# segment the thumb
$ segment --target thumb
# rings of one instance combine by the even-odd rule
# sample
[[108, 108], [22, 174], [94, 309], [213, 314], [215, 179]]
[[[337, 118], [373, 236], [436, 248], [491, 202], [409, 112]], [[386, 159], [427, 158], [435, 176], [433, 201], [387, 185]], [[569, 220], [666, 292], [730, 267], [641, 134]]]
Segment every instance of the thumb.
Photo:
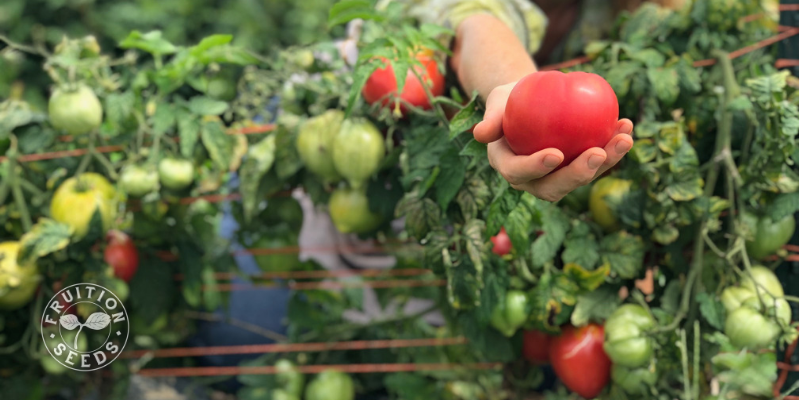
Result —
[[503, 136], [502, 125], [503, 117], [510, 92], [513, 87], [513, 84], [496, 87], [489, 95], [486, 102], [486, 109], [483, 121], [478, 124], [473, 131], [474, 137], [478, 142], [485, 143], [489, 143], [498, 140]]

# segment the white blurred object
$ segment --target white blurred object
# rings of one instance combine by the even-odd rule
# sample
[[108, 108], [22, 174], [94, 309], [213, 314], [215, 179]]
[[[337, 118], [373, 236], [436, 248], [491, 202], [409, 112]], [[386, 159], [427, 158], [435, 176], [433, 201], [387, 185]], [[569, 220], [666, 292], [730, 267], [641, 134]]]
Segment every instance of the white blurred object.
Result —
[[[349, 270], [351, 265], [361, 269], [392, 269], [396, 263], [396, 258], [392, 255], [369, 251], [375, 247], [371, 241], [362, 241], [355, 235], [346, 235], [339, 232], [335, 227], [329, 215], [326, 211], [316, 207], [306, 193], [298, 188], [292, 194], [303, 210], [303, 222], [298, 240], [300, 249], [299, 256], [300, 261], [313, 260], [327, 270]], [[392, 301], [385, 309], [381, 308], [375, 289], [367, 287], [363, 289], [363, 310], [350, 309], [345, 311], [343, 315], [346, 320], [355, 323], [367, 323], [371, 321], [395, 317], [399, 315], [412, 315], [431, 307], [432, 301], [421, 299], [410, 299], [405, 302], [402, 310], [398, 310], [398, 301]], [[444, 320], [440, 312], [432, 311], [424, 316], [427, 322], [434, 325], [444, 325]], [[392, 222], [393, 228], [402, 230], [402, 220]], [[359, 277], [347, 278], [348, 279], [364, 279]]]

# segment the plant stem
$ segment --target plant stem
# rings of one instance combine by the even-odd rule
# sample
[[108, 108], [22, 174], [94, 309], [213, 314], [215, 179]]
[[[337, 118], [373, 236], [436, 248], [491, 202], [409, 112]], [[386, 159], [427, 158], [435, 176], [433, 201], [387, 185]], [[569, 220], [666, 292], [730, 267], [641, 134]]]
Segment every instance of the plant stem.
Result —
[[700, 325], [699, 321], [694, 321], [694, 329], [693, 370], [693, 374], [692, 378], [693, 382], [692, 391], [694, 398], [699, 399], [700, 397], [700, 389], [699, 378], [701, 374], [700, 365], [700, 343], [701, 345]]
[[692, 395], [690, 389], [689, 379], [688, 362], [688, 350], [686, 334], [686, 330], [680, 330], [680, 340], [678, 344], [679, 349], [681, 353], [681, 362], [683, 378], [684, 394], [684, 400], [692, 400]]

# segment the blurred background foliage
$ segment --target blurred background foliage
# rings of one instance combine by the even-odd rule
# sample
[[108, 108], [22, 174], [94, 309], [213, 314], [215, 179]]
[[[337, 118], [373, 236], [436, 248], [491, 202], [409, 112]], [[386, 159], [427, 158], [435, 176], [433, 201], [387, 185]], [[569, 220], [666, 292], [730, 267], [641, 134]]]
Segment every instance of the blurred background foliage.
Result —
[[[0, 34], [18, 43], [31, 44], [52, 49], [66, 35], [72, 37], [95, 35], [105, 53], [122, 52], [116, 45], [133, 30], [143, 31], [162, 30], [165, 39], [178, 45], [192, 44], [211, 34], [232, 34], [236, 45], [267, 55], [287, 46], [312, 44], [342, 35], [343, 26], [327, 29], [328, 10], [337, 0], [0, 0]], [[46, 88], [50, 81], [41, 68], [41, 60], [7, 49], [0, 43], [0, 98], [21, 97], [36, 106], [42, 105], [47, 95], [43, 90], [24, 90], [32, 87]]]

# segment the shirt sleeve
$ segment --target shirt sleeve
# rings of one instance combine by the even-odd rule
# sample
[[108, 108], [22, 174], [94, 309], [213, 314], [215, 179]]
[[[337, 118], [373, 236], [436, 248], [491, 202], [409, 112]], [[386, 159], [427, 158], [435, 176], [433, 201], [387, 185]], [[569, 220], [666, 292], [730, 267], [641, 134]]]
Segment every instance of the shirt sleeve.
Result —
[[425, 23], [434, 23], [454, 29], [466, 18], [475, 14], [486, 13], [494, 16], [510, 27], [532, 55], [537, 52], [541, 44], [547, 27], [547, 19], [543, 12], [529, 0], [395, 0], [408, 5], [409, 15]]

